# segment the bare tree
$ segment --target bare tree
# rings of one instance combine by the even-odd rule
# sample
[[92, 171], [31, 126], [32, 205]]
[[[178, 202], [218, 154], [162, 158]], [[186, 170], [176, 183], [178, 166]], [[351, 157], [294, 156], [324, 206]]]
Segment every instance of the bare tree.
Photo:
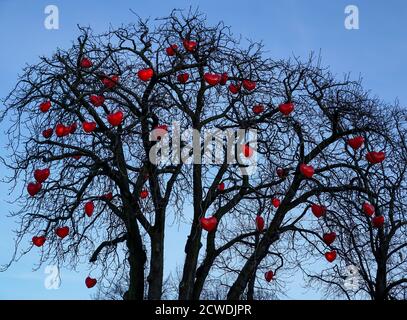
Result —
[[[16, 250], [26, 236], [35, 234], [34, 244], [43, 248], [40, 262], [52, 260], [74, 267], [84, 257], [102, 266], [102, 278], [124, 267], [128, 272], [128, 290], [122, 295], [127, 299], [161, 299], [164, 291], [164, 242], [168, 216], [174, 215], [178, 220], [181, 215], [191, 223], [185, 246], [185, 259], [180, 276], [177, 295], [179, 299], [197, 299], [207, 297], [235, 299], [265, 298], [269, 294], [262, 279], [264, 272], [290, 269], [285, 262], [284, 252], [289, 233], [296, 230], [312, 201], [318, 202], [346, 191], [363, 195], [371, 192], [366, 186], [353, 183], [352, 177], [360, 169], [348, 162], [354, 158], [341, 147], [345, 139], [362, 134], [381, 135], [386, 125], [380, 115], [381, 103], [369, 97], [359, 82], [348, 79], [338, 81], [311, 56], [308, 61], [274, 61], [264, 57], [262, 45], [250, 41], [243, 46], [223, 23], [207, 27], [204, 15], [197, 12], [174, 11], [170, 16], [159, 20], [158, 26], [152, 28], [146, 20], [96, 36], [87, 28], [80, 28], [81, 34], [70, 50], [58, 50], [51, 58], [43, 57], [38, 64], [26, 67], [17, 85], [4, 102], [7, 107], [1, 118], [11, 122], [8, 133], [12, 155], [5, 163], [15, 172], [9, 179], [15, 188], [23, 181], [31, 196], [20, 194], [21, 209], [13, 215], [20, 217], [21, 227], [17, 234]], [[181, 130], [191, 128], [203, 133], [207, 128], [257, 130], [256, 142], [238, 140], [236, 161], [230, 161], [226, 146], [218, 162], [207, 165], [196, 162], [189, 165], [182, 161], [154, 163], [149, 156], [164, 140], [173, 120], [180, 124]], [[246, 158], [250, 158], [255, 151], [257, 171], [248, 176]], [[265, 220], [264, 230], [254, 223], [256, 216]], [[212, 292], [219, 282], [224, 289], [222, 294]], [[208, 146], [198, 140], [201, 156]], [[194, 212], [183, 213], [183, 208], [190, 203]], [[162, 140], [152, 138], [159, 131]], [[34, 171], [37, 182], [32, 182]]]

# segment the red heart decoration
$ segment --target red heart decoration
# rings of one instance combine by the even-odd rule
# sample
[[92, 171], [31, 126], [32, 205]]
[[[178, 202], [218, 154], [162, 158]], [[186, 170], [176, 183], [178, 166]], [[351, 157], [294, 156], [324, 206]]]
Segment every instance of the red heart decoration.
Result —
[[97, 280], [88, 276], [85, 280], [85, 284], [87, 288], [91, 288], [95, 286], [97, 282]]
[[69, 134], [70, 132], [70, 128], [65, 126], [66, 125], [61, 124], [57, 124], [55, 130], [56, 135], [59, 137], [63, 137]]
[[294, 109], [294, 104], [290, 102], [282, 104], [279, 105], [279, 110], [283, 115], [288, 116]]
[[325, 244], [329, 246], [330, 245], [335, 241], [336, 237], [336, 233], [335, 232], [331, 232], [329, 233], [325, 233], [323, 236], [323, 240]]
[[189, 78], [189, 74], [187, 73], [182, 73], [177, 76], [177, 80], [181, 83], [183, 83], [183, 84], [187, 82]]
[[260, 216], [256, 216], [255, 222], [256, 226], [256, 230], [259, 232], [262, 232], [264, 229], [265, 223], [264, 218]]
[[226, 84], [228, 80], [228, 75], [227, 73], [223, 73], [221, 76], [221, 78], [219, 84], [222, 85], [226, 85]]
[[217, 187], [218, 191], [222, 191], [220, 192], [224, 191], [225, 187], [225, 183], [223, 182], [221, 182]]
[[103, 196], [104, 199], [108, 201], [111, 201], [113, 199], [113, 195], [112, 192], [110, 192], [104, 195]]
[[113, 88], [114, 87], [118, 84], [119, 80], [119, 76], [117, 75], [113, 75], [109, 77], [107, 76], [101, 76], [101, 80], [105, 87], [109, 89]]
[[42, 184], [39, 182], [36, 183], [32, 182], [27, 185], [27, 190], [30, 196], [35, 196], [42, 188]]
[[362, 136], [359, 136], [352, 138], [347, 141], [347, 143], [352, 149], [356, 150], [360, 148], [363, 144], [365, 140]]
[[178, 45], [176, 44], [172, 44], [171, 46], [166, 48], [166, 54], [169, 56], [173, 56], [175, 55], [178, 48]]
[[280, 205], [281, 201], [277, 198], [273, 198], [272, 201], [272, 205], [276, 208], [278, 208]]
[[230, 84], [228, 88], [229, 88], [229, 91], [233, 94], [237, 94], [240, 90], [241, 87], [240, 84]]
[[50, 174], [50, 169], [48, 168], [44, 168], [46, 169], [36, 169], [34, 172], [34, 177], [37, 182], [41, 183], [45, 181], [46, 181]]
[[256, 87], [256, 82], [249, 80], [248, 81], [247, 79], [242, 81], [242, 84], [245, 89], [249, 91], [253, 91]]
[[65, 227], [60, 227], [55, 230], [56, 235], [62, 239], [68, 235], [69, 233], [69, 227], [67, 226], [63, 226]]
[[321, 205], [313, 204], [311, 207], [312, 213], [318, 218], [319, 218], [326, 214], [327, 209], [326, 207]]
[[42, 102], [39, 107], [40, 111], [44, 113], [48, 111], [51, 107], [51, 102], [49, 101], [44, 101], [46, 102]]
[[264, 106], [262, 105], [256, 105], [254, 106], [253, 106], [252, 110], [255, 114], [259, 114], [263, 112], [264, 110]]
[[375, 212], [375, 207], [371, 204], [367, 202], [364, 202], [362, 206], [362, 209], [365, 214], [369, 216], [372, 216]]
[[140, 80], [144, 81], [148, 81], [153, 77], [154, 73], [153, 69], [151, 68], [144, 68], [146, 69], [139, 70], [137, 74]]
[[80, 67], [85, 68], [89, 68], [93, 66], [93, 64], [91, 60], [85, 57], [86, 58], [82, 58], [80, 62]]
[[85, 213], [88, 217], [91, 217], [94, 211], [94, 205], [93, 201], [88, 201], [90, 202], [85, 203], [84, 209]]
[[183, 41], [183, 45], [185, 49], [189, 52], [193, 52], [196, 48], [197, 44], [195, 41], [191, 41], [191, 40], [184, 39]]
[[281, 179], [286, 177], [288, 173], [288, 170], [283, 168], [277, 168], [276, 171], [278, 177], [281, 178]]
[[53, 129], [51, 128], [47, 129], [42, 132], [43, 137], [47, 139], [51, 137], [53, 133]]
[[366, 160], [371, 163], [374, 164], [380, 163], [384, 161], [385, 159], [385, 153], [383, 152], [377, 152], [371, 151], [373, 152], [368, 152], [366, 155]]
[[384, 216], [377, 216], [372, 219], [372, 223], [373, 227], [378, 228], [382, 227], [383, 226], [385, 221]]
[[200, 220], [201, 227], [208, 232], [210, 232], [214, 230], [216, 228], [217, 224], [217, 218], [213, 216], [208, 218], [202, 217]]
[[147, 198], [149, 195], [149, 193], [147, 189], [143, 189], [140, 193], [140, 198], [143, 199]]
[[214, 86], [220, 83], [221, 79], [221, 75], [217, 74], [205, 73], [204, 75], [204, 79], [209, 85]]
[[91, 95], [89, 99], [91, 104], [95, 106], [96, 107], [102, 106], [104, 104], [105, 100], [104, 96], [102, 95]]
[[301, 174], [302, 174], [307, 178], [312, 178], [312, 177], [314, 174], [314, 169], [311, 165], [301, 164], [300, 166], [300, 170]]
[[273, 271], [266, 271], [264, 277], [265, 275], [265, 279], [268, 283], [269, 282], [273, 279], [274, 275]]
[[78, 160], [81, 158], [81, 155], [76, 155], [72, 156], [73, 159]]
[[332, 262], [336, 259], [337, 255], [336, 251], [328, 251], [330, 252], [326, 252], [325, 255], [326, 260], [331, 263]]
[[248, 142], [247, 144], [242, 145], [242, 150], [243, 154], [246, 158], [250, 158], [253, 154], [253, 149], [249, 146]]
[[123, 118], [123, 114], [124, 115], [122, 111], [117, 111], [117, 112], [109, 114], [107, 117], [108, 122], [113, 126], [119, 126], [122, 122]]
[[94, 131], [96, 128], [96, 123], [94, 122], [90, 122], [84, 121], [82, 124], [83, 129], [86, 133], [90, 133]]
[[32, 242], [35, 246], [40, 247], [44, 244], [46, 240], [45, 236], [35, 236], [32, 238]]

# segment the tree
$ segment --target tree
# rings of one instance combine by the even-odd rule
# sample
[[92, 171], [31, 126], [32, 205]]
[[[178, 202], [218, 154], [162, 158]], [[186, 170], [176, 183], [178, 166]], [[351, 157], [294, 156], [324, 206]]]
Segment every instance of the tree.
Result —
[[[298, 60], [276, 61], [265, 58], [261, 44], [249, 41], [245, 47], [231, 35], [229, 28], [220, 23], [213, 27], [207, 26], [203, 15], [197, 12], [174, 12], [152, 29], [147, 20], [121, 27], [100, 36], [94, 36], [89, 28], [79, 28], [81, 34], [70, 50], [59, 49], [51, 58], [42, 57], [39, 63], [26, 68], [18, 83], [5, 102], [7, 107], [1, 118], [12, 122], [8, 133], [12, 154], [8, 166], [15, 172], [9, 180], [19, 187], [22, 179], [32, 195], [21, 194], [21, 209], [14, 214], [21, 218], [16, 247], [29, 235], [41, 236], [42, 255], [40, 261], [54, 260], [74, 267], [83, 256], [102, 267], [102, 277], [124, 267], [128, 272], [128, 289], [124, 295], [126, 299], [161, 299], [164, 288], [164, 243], [168, 217], [184, 215], [190, 222], [190, 231], [185, 246], [185, 258], [178, 285], [178, 299], [198, 299], [205, 296], [232, 299], [266, 297], [263, 276], [257, 278], [257, 272], [284, 269], [284, 256], [275, 249], [304, 217], [311, 200], [322, 204], [324, 199], [345, 192], [370, 193], [362, 186], [353, 184], [351, 177], [359, 170], [347, 163], [351, 155], [343, 150], [344, 142], [351, 137], [369, 133], [382, 134], [381, 104], [363, 91], [359, 81], [337, 80], [312, 57], [306, 63]], [[208, 165], [199, 162], [209, 145], [193, 139], [201, 153], [187, 148], [174, 156], [193, 159], [192, 164], [173, 161], [152, 162], [151, 154], [158, 150], [157, 157], [162, 160], [165, 153], [163, 147], [174, 120], [183, 132], [190, 128], [201, 134], [208, 129], [244, 131], [245, 137], [236, 136], [229, 139], [237, 151], [233, 158], [225, 144], [218, 155], [218, 161]], [[51, 172], [41, 183], [31, 184], [33, 171], [46, 167]], [[221, 296], [210, 289], [219, 277], [226, 295]], [[62, 240], [56, 229], [69, 227], [69, 236]], [[258, 168], [254, 173], [248, 171], [253, 160]], [[182, 212], [190, 203], [194, 212]], [[265, 228], [260, 228], [259, 221], [264, 218]], [[47, 175], [47, 169], [36, 174]]]
[[[334, 245], [341, 262], [338, 268], [324, 270], [319, 274], [307, 272], [313, 282], [326, 285], [327, 293], [348, 298], [357, 297], [369, 298], [375, 300], [383, 300], [406, 299], [406, 249], [407, 245], [406, 238], [407, 217], [405, 213], [406, 205], [406, 179], [407, 159], [405, 113], [401, 108], [389, 111], [386, 117], [388, 134], [384, 137], [369, 137], [370, 143], [375, 145], [386, 151], [386, 161], [379, 166], [375, 165], [364, 167], [360, 166], [361, 154], [357, 151], [353, 156], [352, 164], [358, 169], [358, 174], [355, 178], [355, 184], [364, 186], [369, 192], [366, 196], [349, 191], [331, 198], [335, 214], [326, 218], [330, 230], [335, 230], [339, 238]], [[344, 270], [346, 266], [355, 266], [357, 271], [355, 284], [344, 282]], [[351, 278], [351, 274], [346, 275]]]

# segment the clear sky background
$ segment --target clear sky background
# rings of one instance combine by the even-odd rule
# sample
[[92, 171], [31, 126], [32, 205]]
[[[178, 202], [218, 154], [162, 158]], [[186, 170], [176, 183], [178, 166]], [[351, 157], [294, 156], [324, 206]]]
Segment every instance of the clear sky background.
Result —
[[[208, 22], [215, 23], [221, 20], [232, 27], [233, 34], [259, 41], [262, 40], [269, 55], [275, 59], [297, 56], [307, 58], [311, 51], [321, 52], [323, 64], [328, 65], [339, 78], [349, 71], [356, 78], [362, 75], [365, 87], [389, 103], [398, 98], [402, 105], [407, 106], [406, 76], [407, 72], [407, 2], [403, 0], [372, 1], [366, 0], [262, 0], [215, 0], [198, 1], [138, 0], [108, 1], [92, 0], [46, 1], [0, 0], [0, 97], [4, 97], [11, 89], [25, 63], [36, 63], [38, 55], [49, 55], [58, 47], [68, 47], [77, 36], [77, 24], [90, 26], [97, 32], [103, 32], [110, 27], [134, 21], [135, 17], [130, 8], [140, 16], [154, 18], [168, 15], [173, 8], [187, 9], [192, 5], [207, 14]], [[0, 299], [89, 299], [95, 289], [89, 290], [83, 285], [87, 272], [87, 266], [80, 267], [77, 273], [62, 270], [62, 286], [57, 290], [46, 290], [44, 286], [45, 273], [43, 268], [36, 272], [31, 272], [37, 258], [35, 250], [18, 263], [14, 264], [8, 271], [0, 274]], [[12, 254], [14, 221], [6, 216], [13, 206], [14, 194], [8, 195], [8, 185], [0, 183], [0, 265], [8, 262]], [[183, 259], [183, 246], [178, 245], [186, 239], [185, 226], [176, 232], [172, 231], [166, 246], [171, 249], [171, 256], [166, 256], [166, 271], [171, 272]], [[300, 274], [288, 287], [288, 297], [295, 299], [319, 298], [319, 293], [304, 289]], [[44, 26], [44, 8], [48, 5], [58, 5], [60, 17], [60, 30], [47, 30]], [[344, 26], [346, 5], [356, 5], [359, 9], [360, 30], [347, 30]], [[5, 139], [0, 135], [0, 154], [5, 155]], [[6, 174], [5, 168], [0, 167], [1, 177]], [[2, 133], [7, 124], [2, 124], [0, 128]]]

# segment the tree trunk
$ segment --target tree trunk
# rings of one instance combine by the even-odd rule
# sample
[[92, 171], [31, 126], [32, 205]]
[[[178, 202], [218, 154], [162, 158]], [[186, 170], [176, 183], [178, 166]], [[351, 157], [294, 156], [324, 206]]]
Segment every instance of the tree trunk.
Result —
[[148, 289], [148, 300], [160, 300], [162, 296], [163, 279], [164, 263], [164, 233], [161, 229], [156, 231], [154, 231], [151, 237], [151, 250], [150, 269], [150, 273], [148, 277], [149, 288]]
[[132, 223], [129, 227], [127, 244], [128, 250], [128, 259], [130, 267], [129, 273], [129, 277], [130, 281], [128, 291], [126, 295], [127, 300], [144, 300], [144, 268], [147, 258], [142, 244], [142, 240], [137, 223], [134, 219], [131, 219]]
[[194, 283], [198, 259], [200, 249], [202, 245], [201, 242], [201, 238], [202, 230], [199, 223], [199, 218], [203, 216], [202, 207], [202, 188], [201, 165], [197, 164], [194, 164], [193, 169], [193, 194], [194, 198], [193, 202], [194, 206], [194, 218], [185, 248], [186, 257], [185, 260], [182, 277], [179, 287], [179, 300], [192, 300]]

